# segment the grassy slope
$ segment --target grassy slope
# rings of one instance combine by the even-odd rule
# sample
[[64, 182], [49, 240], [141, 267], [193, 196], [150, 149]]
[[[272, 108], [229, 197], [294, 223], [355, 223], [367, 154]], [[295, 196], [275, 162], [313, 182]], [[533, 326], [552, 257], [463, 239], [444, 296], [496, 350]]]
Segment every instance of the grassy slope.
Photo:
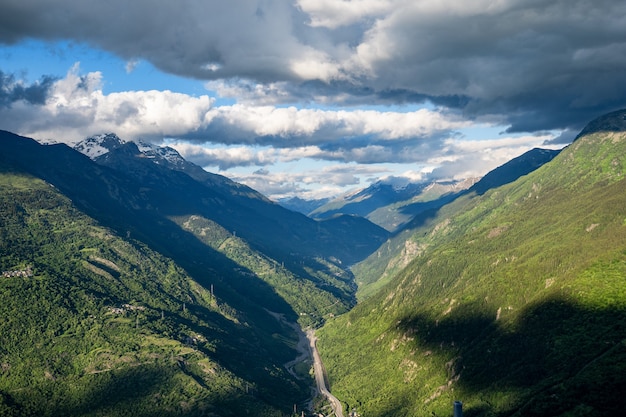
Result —
[[306, 396], [307, 390], [288, 375], [280, 365], [294, 357], [292, 334], [275, 321], [246, 315], [213, 296], [171, 260], [153, 251], [139, 242], [123, 239], [75, 209], [71, 202], [43, 181], [5, 171], [0, 173], [0, 270], [5, 271], [32, 271], [32, 276], [0, 277], [0, 415], [98, 416], [209, 415], [283, 415], [293, 404]]
[[452, 185], [434, 184], [409, 201], [388, 208], [394, 211], [400, 211], [404, 213], [405, 217], [400, 231], [391, 236], [385, 244], [378, 248], [376, 254], [357, 264], [352, 268], [358, 280], [357, 298], [363, 300], [374, 294], [385, 285], [418, 254], [424, 249], [422, 245], [409, 238], [418, 230], [423, 228], [424, 224], [436, 215], [439, 209], [464, 194], [471, 192], [481, 195], [490, 189], [510, 183], [522, 176], [528, 174], [552, 159], [560, 152], [550, 150], [535, 148], [515, 158], [490, 172], [478, 181], [470, 180]]
[[466, 416], [540, 416], [613, 415], [624, 403], [626, 360], [626, 202], [626, 137], [622, 133], [597, 133], [578, 140], [547, 165], [513, 183], [491, 191], [480, 197], [466, 196], [445, 207], [416, 231], [411, 242], [422, 250], [385, 288], [347, 314], [329, 323], [319, 332], [320, 347], [335, 395], [370, 416], [450, 415], [453, 400], [463, 400]]

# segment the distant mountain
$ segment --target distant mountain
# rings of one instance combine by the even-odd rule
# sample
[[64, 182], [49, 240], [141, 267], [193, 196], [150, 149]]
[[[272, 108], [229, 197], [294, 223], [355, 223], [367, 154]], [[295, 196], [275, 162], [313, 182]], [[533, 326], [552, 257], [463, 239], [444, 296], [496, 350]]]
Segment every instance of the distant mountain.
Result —
[[[518, 178], [509, 182], [506, 169], [479, 185], [421, 219], [380, 247], [377, 252], [353, 269], [357, 281], [374, 269], [388, 275], [387, 280], [350, 312], [327, 323], [316, 335], [334, 395], [359, 412], [369, 416], [451, 415], [453, 401], [462, 401], [465, 416], [612, 416], [626, 408], [624, 377], [626, 370], [626, 229], [623, 210], [626, 205], [626, 110], [608, 115], [590, 123], [573, 143], [556, 155], [533, 150], [529, 155], [548, 162], [520, 177], [515, 160], [509, 166]], [[381, 265], [375, 262], [392, 253]]]
[[334, 199], [322, 206], [311, 212], [311, 216], [317, 218], [325, 218], [335, 215], [339, 213], [346, 214], [358, 215], [362, 217], [366, 217], [378, 208], [409, 199], [419, 193], [431, 183], [422, 182], [414, 183], [405, 180], [401, 185], [391, 180], [382, 180], [374, 183], [366, 188], [349, 192]]
[[412, 182], [402, 178], [391, 178], [379, 181], [364, 189], [348, 193], [332, 200], [310, 212], [309, 215], [314, 218], [326, 218], [340, 213], [358, 215], [364, 217], [392, 233], [396, 233], [406, 227], [410, 227], [411, 222], [419, 221], [420, 215], [428, 213], [452, 201], [466, 192], [472, 192], [483, 193], [490, 189], [503, 185], [531, 172], [552, 159], [559, 151], [543, 149], [533, 149], [493, 170], [481, 178], [473, 178], [457, 181], [440, 181]]
[[294, 211], [299, 212], [308, 216], [312, 212], [330, 201], [329, 198], [306, 200], [296, 196], [294, 197], [284, 198], [277, 200], [280, 205], [290, 210]]
[[403, 178], [389, 178], [377, 182], [364, 189], [350, 192], [338, 197], [315, 209], [308, 214], [313, 218], [322, 219], [334, 216], [338, 214], [348, 214], [361, 216], [384, 228], [390, 232], [396, 232], [422, 211], [434, 205], [440, 205], [460, 192], [472, 185], [475, 180], [436, 182], [411, 182]]
[[399, 233], [424, 215], [452, 201], [463, 193], [479, 179], [477, 178], [468, 178], [470, 179], [455, 181], [438, 181], [427, 184], [420, 192], [405, 200], [399, 201], [389, 205], [381, 207], [377, 209], [368, 215], [368, 219], [375, 223], [380, 225], [395, 234]]
[[121, 140], [118, 136], [112, 133], [98, 135], [85, 139], [73, 147], [75, 149], [92, 159], [94, 159], [113, 150], [122, 146], [125, 142]]

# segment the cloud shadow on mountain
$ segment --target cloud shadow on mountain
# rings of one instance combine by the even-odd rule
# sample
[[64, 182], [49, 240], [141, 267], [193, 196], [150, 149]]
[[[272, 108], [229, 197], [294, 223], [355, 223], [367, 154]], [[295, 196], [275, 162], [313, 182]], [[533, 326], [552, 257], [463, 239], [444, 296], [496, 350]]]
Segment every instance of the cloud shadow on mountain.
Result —
[[449, 358], [451, 365], [447, 375], [456, 388], [455, 393], [461, 401], [464, 392], [475, 398], [477, 393], [483, 398], [497, 398], [503, 392], [515, 392], [518, 399], [503, 410], [502, 404], [492, 404], [488, 401], [466, 403], [464, 415], [468, 417], [505, 416], [550, 416], [581, 415], [600, 416], [619, 415], [626, 407], [626, 378], [626, 310], [609, 307], [602, 309], [587, 308], [576, 304], [568, 299], [556, 297], [530, 306], [522, 312], [518, 321], [502, 324], [496, 317], [496, 312], [486, 312], [484, 306], [477, 304], [461, 305], [443, 318], [435, 321], [423, 315], [407, 316], [400, 320], [396, 330], [413, 336], [416, 347], [431, 350]]

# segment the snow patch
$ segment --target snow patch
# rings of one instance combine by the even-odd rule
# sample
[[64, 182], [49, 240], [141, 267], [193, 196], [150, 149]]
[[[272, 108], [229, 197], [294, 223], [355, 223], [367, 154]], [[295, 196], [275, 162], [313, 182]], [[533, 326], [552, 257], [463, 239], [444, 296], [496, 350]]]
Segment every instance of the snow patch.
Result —
[[92, 136], [80, 142], [74, 146], [74, 149], [82, 153], [87, 156], [92, 160], [109, 152], [110, 151], [123, 145], [125, 142], [116, 135], [112, 133], [110, 133]]
[[[115, 133], [108, 133], [106, 134], [96, 135], [85, 139], [74, 146], [74, 149], [84, 154], [93, 160], [109, 152], [122, 146], [129, 142], [119, 138]], [[140, 153], [147, 158], [153, 159], [156, 164], [164, 160], [175, 165], [183, 165], [184, 159], [175, 149], [165, 146], [159, 146], [152, 143], [146, 142], [140, 140], [135, 142]]]

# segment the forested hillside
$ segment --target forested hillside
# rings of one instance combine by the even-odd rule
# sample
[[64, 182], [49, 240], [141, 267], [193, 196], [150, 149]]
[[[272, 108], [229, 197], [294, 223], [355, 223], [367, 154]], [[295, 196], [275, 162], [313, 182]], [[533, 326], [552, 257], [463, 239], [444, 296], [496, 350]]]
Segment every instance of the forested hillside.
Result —
[[200, 285], [172, 260], [155, 252], [139, 241], [118, 235], [77, 210], [69, 200], [48, 183], [16, 172], [4, 166], [0, 173], [0, 267], [3, 271], [0, 288], [0, 415], [31, 416], [96, 416], [255, 415], [280, 415], [295, 402], [306, 399], [308, 387], [289, 375], [280, 365], [294, 358], [292, 332], [269, 315], [238, 310], [211, 293], [208, 287]]
[[426, 217], [405, 244], [415, 248], [407, 262], [380, 291], [348, 313], [326, 324], [318, 333], [320, 347], [334, 394], [366, 416], [451, 416], [453, 400], [463, 401], [465, 416], [611, 416], [621, 414], [626, 404], [626, 275], [626, 137], [623, 127], [624, 112], [619, 112], [598, 123], [547, 164], [516, 181], [486, 192], [467, 194]]
[[[76, 207], [103, 225], [112, 229], [122, 236], [128, 236], [173, 259], [204, 286], [214, 285], [220, 297], [236, 308], [244, 311], [269, 305], [292, 321], [299, 320], [303, 325], [323, 323], [324, 316], [346, 312], [355, 302], [355, 285], [347, 266], [371, 252], [387, 236], [384, 230], [364, 220], [346, 216], [320, 223], [298, 213], [291, 212], [269, 201], [250, 189], [205, 171], [181, 159], [174, 166], [141, 152], [134, 143], [121, 144], [95, 162], [64, 145], [43, 146], [30, 139], [3, 132], [0, 142], [4, 164], [14, 169], [44, 179], [73, 201]], [[263, 259], [266, 264], [250, 269], [250, 258]], [[239, 247], [232, 251], [232, 244]]]

